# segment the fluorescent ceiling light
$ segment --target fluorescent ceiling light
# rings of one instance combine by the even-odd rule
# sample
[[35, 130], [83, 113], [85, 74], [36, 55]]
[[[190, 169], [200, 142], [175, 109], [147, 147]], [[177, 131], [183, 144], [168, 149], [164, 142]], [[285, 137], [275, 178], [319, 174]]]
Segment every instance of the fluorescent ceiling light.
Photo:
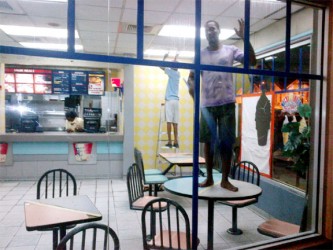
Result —
[[[20, 42], [21, 45], [28, 48], [45, 49], [54, 50], [58, 50], [67, 51], [68, 46], [66, 45], [68, 44], [64, 44], [48, 43], [43, 43], [25, 42]], [[81, 45], [75, 45], [75, 50], [77, 51], [81, 51], [83, 50], [83, 46]]]
[[[164, 25], [158, 35], [161, 36], [175, 37], [186, 38], [194, 38], [195, 36], [195, 27], [191, 26], [177, 25]], [[220, 40], [225, 40], [234, 35], [235, 31], [231, 29], [221, 29], [220, 32], [220, 37], [219, 35]], [[205, 39], [205, 29], [201, 27], [200, 31], [200, 35], [201, 39]]]
[[[0, 29], [2, 29], [6, 34], [16, 36], [20, 36], [41, 37], [46, 37], [63, 38], [67, 38], [67, 29], [46, 28], [42, 27], [23, 26], [7, 25], [0, 25]], [[75, 29], [75, 38], [79, 38], [78, 32]]]
[[144, 52], [144, 53], [146, 56], [150, 56], [163, 57], [167, 52], [168, 54], [168, 58], [174, 58], [177, 53], [178, 53], [179, 57], [184, 58], [193, 58], [194, 56], [194, 51], [173, 51], [163, 50], [153, 49], [149, 49]]

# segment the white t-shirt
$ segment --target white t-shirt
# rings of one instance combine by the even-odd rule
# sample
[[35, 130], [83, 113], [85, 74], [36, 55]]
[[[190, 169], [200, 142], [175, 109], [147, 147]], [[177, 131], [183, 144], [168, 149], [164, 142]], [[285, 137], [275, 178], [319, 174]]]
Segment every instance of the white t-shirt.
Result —
[[[233, 84], [232, 73], [222, 72], [206, 71], [202, 71], [202, 84], [201, 107], [209, 107], [218, 106], [226, 104], [235, 102], [235, 89]], [[244, 57], [244, 53], [240, 49], [235, 46], [231, 45], [223, 45], [221, 48], [215, 51], [210, 51], [206, 48], [201, 51], [201, 64], [214, 65], [219, 65], [223, 66], [232, 67], [234, 61], [243, 62]]]
[[84, 120], [82, 119], [83, 118], [77, 117], [71, 122], [67, 120], [66, 121], [66, 130], [70, 129], [74, 131], [78, 130], [82, 130], [84, 127]]

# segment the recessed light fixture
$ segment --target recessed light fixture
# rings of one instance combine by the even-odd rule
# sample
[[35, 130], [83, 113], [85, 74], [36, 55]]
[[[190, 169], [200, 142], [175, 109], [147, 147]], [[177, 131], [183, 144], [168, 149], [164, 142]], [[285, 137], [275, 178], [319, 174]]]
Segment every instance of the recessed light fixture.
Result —
[[[28, 48], [45, 49], [52, 50], [56, 50], [67, 51], [68, 46], [67, 45], [67, 44], [48, 43], [43, 43], [27, 42], [20, 42], [21, 45]], [[81, 51], [83, 50], [83, 46], [81, 45], [75, 45], [75, 50], [77, 51]]]
[[[160, 31], [158, 35], [161, 36], [173, 37], [188, 38], [194, 38], [195, 36], [195, 27], [191, 26], [177, 25], [164, 25]], [[229, 38], [235, 34], [235, 31], [231, 29], [221, 29], [219, 38], [222, 40], [225, 40]], [[200, 35], [201, 39], [205, 39], [205, 29], [201, 27], [200, 31]]]
[[[23, 26], [7, 25], [0, 25], [0, 29], [2, 29], [7, 35], [18, 36], [40, 37], [44, 37], [63, 38], [67, 38], [67, 33], [68, 33], [67, 29], [50, 28], [42, 27]], [[75, 29], [75, 38], [79, 38], [78, 32]]]

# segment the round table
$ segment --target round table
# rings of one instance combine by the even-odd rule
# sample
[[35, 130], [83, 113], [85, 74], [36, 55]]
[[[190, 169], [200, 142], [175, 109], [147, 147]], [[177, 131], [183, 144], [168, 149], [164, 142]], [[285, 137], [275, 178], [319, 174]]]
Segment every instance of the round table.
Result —
[[[236, 193], [223, 188], [222, 189], [220, 185], [221, 179], [214, 176], [214, 185], [207, 187], [201, 188], [200, 186], [198, 189], [198, 199], [203, 199], [208, 201], [208, 237], [207, 239], [208, 249], [213, 249], [214, 220], [214, 205], [215, 201], [234, 200], [241, 200], [253, 198], [257, 198], [262, 193], [262, 189], [258, 186], [247, 182], [235, 180], [230, 179], [230, 182], [239, 189]], [[164, 188], [171, 193], [181, 196], [192, 198], [193, 177], [184, 177], [182, 178], [177, 178], [169, 180], [164, 183]], [[199, 183], [206, 179], [203, 177], [199, 177]]]

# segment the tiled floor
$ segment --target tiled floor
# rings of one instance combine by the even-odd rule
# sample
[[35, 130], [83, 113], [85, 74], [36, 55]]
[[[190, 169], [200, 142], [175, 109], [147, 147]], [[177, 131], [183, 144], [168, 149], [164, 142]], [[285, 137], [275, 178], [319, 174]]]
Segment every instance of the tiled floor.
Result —
[[[116, 231], [119, 237], [122, 250], [131, 250], [142, 249], [142, 245], [141, 226], [140, 222], [141, 216], [141, 211], [134, 211], [129, 209], [127, 189], [125, 180], [115, 180], [97, 179], [95, 180], [78, 180], [78, 191], [80, 195], [88, 195], [103, 215], [103, 223], [108, 223]], [[26, 231], [24, 217], [24, 202], [36, 198], [36, 183], [31, 181], [14, 181], [0, 182], [0, 183], [0, 249], [12, 250], [25, 249], [23, 250], [37, 249], [44, 250], [51, 249], [52, 236], [52, 232]], [[230, 235], [226, 231], [231, 225], [231, 208], [220, 204], [215, 204], [214, 241], [214, 249], [222, 249], [235, 248], [256, 242], [263, 241], [271, 238], [259, 234], [256, 229], [259, 224], [265, 219], [248, 208], [242, 208], [238, 210], [238, 224], [244, 233], [239, 236]], [[200, 242], [198, 249], [206, 249], [207, 241], [207, 201], [199, 201], [199, 218], [198, 235]], [[159, 193], [159, 196], [168, 197], [178, 201], [186, 210], [191, 219], [191, 199], [176, 196], [165, 191]]]

